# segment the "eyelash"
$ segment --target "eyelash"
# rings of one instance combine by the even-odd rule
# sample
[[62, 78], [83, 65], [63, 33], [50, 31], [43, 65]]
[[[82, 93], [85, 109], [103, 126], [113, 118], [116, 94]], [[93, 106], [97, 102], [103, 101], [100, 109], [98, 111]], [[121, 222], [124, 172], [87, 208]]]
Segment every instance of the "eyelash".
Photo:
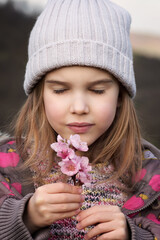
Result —
[[65, 92], [66, 91], [68, 90], [66, 89], [60, 89], [58, 90], [54, 90], [54, 93], [57, 94], [61, 94]]
[[[93, 90], [91, 89], [90, 91], [96, 94], [100, 94], [99, 95], [104, 93], [106, 91], [104, 90]], [[57, 94], [61, 94], [65, 92], [66, 91], [68, 90], [66, 89], [60, 89], [58, 90], [54, 90], [54, 93]]]
[[93, 92], [100, 95], [101, 94], [102, 94], [106, 91], [102, 90], [90, 90]]

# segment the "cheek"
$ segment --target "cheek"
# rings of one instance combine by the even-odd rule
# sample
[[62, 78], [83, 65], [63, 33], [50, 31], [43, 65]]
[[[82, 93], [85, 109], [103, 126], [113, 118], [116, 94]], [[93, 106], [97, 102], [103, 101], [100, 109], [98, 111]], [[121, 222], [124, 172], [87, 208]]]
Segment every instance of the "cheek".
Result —
[[63, 116], [64, 112], [63, 109], [61, 105], [58, 101], [53, 101], [53, 99], [46, 99], [44, 100], [45, 110], [46, 116], [48, 120], [51, 123], [49, 124], [53, 124], [55, 121], [59, 121], [62, 117], [65, 117]]
[[113, 104], [105, 104], [101, 105], [97, 114], [99, 122], [101, 123], [104, 128], [104, 125], [106, 125], [106, 127], [109, 127], [112, 123], [115, 117], [117, 106], [117, 104], [115, 103]]
[[61, 116], [62, 113], [61, 108], [57, 107], [59, 106], [57, 105], [53, 104], [55, 105], [46, 106], [46, 112], [47, 116], [56, 117], [54, 118]]

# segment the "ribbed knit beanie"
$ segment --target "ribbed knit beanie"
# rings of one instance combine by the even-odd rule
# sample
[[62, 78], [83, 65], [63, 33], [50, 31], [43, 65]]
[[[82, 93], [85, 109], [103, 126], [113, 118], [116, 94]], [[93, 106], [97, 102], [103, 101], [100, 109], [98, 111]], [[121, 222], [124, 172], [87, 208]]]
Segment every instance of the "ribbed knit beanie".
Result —
[[130, 29], [131, 19], [130, 15], [126, 10], [114, 3], [108, 0], [49, 0], [47, 3], [45, 8], [37, 19], [30, 36], [28, 53], [29, 57], [26, 70], [24, 85], [24, 89], [27, 95], [32, 92], [33, 88], [44, 75], [51, 70], [65, 66], [71, 66], [75, 65], [96, 67], [108, 71], [116, 77], [127, 90], [130, 96], [133, 98], [136, 92], [136, 87], [133, 66], [133, 62], [132, 49], [130, 41]]

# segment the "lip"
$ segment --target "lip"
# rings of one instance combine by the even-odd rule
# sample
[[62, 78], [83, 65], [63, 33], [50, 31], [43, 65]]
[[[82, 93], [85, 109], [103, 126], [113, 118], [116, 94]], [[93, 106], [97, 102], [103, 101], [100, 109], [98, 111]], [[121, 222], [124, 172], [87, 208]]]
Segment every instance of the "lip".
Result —
[[70, 129], [75, 133], [86, 133], [94, 124], [89, 123], [85, 122], [80, 123], [76, 122], [71, 123], [67, 124], [68, 128]]

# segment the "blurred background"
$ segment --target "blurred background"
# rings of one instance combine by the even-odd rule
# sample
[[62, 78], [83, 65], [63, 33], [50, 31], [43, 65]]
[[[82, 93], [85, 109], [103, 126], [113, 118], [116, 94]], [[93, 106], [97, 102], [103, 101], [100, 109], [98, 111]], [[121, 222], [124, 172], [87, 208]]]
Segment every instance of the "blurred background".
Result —
[[[143, 137], [160, 148], [160, 0], [134, 0], [130, 1], [126, 0], [111, 0], [128, 9], [132, 16], [131, 38], [134, 55], [134, 63], [137, 86], [137, 95], [134, 100], [142, 130]], [[37, 16], [43, 8], [47, 0], [0, 0], [0, 110], [0, 131], [8, 133], [10, 123], [23, 104], [26, 98], [23, 89], [23, 83], [25, 70], [25, 66], [27, 61], [27, 48], [29, 35]]]

